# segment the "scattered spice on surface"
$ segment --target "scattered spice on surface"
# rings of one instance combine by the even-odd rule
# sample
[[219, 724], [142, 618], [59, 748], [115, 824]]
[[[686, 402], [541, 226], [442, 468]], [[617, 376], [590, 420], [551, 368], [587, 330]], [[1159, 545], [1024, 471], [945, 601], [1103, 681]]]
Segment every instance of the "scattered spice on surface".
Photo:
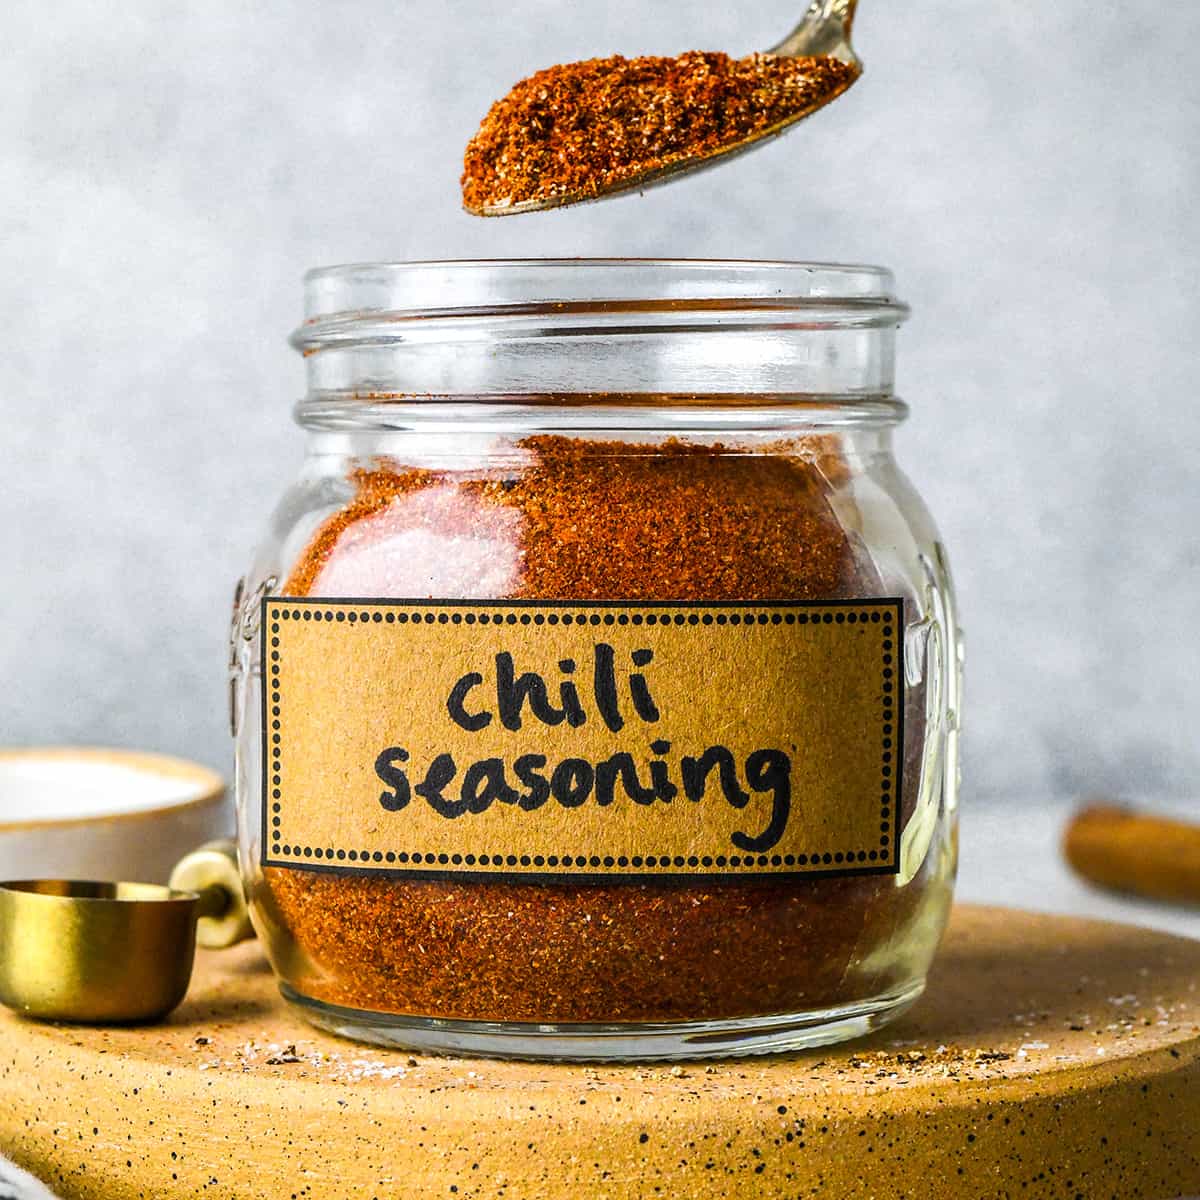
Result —
[[296, 1049], [296, 1045], [291, 1043], [276, 1052], [266, 1060], [267, 1065], [283, 1065], [296, 1064], [303, 1061], [298, 1055]]
[[[889, 948], [924, 943], [922, 915], [937, 868], [931, 854], [920, 876], [901, 889], [890, 876], [738, 881], [552, 882], [418, 880], [268, 867], [261, 904], [291, 964], [290, 983], [303, 995], [345, 1007], [437, 1017], [499, 1021], [616, 1022], [703, 1020], [808, 1010], [883, 994], [911, 983], [910, 959]], [[870, 561], [832, 509], [828, 479], [837, 463], [817, 438], [768, 455], [676, 441], [647, 445], [537, 435], [518, 444], [527, 465], [484, 473], [414, 470], [383, 462], [353, 474], [354, 496], [315, 532], [283, 587], [287, 596], [334, 595], [353, 578], [359, 595], [598, 600], [803, 600], [879, 594], [881, 584]], [[912, 692], [906, 712], [906, 771], [918, 770], [922, 736], [920, 692]]]
[[830, 56], [794, 58], [759, 53], [735, 60], [726, 54], [693, 51], [674, 57], [601, 58], [551, 67], [523, 80], [491, 108], [466, 150], [462, 180], [463, 203], [470, 212], [506, 208], [532, 201], [586, 199], [604, 191], [635, 185], [643, 176], [686, 159], [716, 154], [770, 133], [818, 109], [853, 85], [861, 68]]
[[[990, 1077], [988, 1071], [1004, 1073], [996, 1064], [1010, 1061], [1014, 1056], [1003, 1050], [978, 1048], [970, 1049], [955, 1045], [939, 1045], [923, 1049], [892, 1053], [882, 1050], [852, 1054], [845, 1060], [849, 1069], [872, 1073], [864, 1082], [871, 1082], [871, 1078], [900, 1083], [934, 1077], [955, 1080], [972, 1081]], [[836, 1074], [845, 1074], [845, 1068], [834, 1068]]]

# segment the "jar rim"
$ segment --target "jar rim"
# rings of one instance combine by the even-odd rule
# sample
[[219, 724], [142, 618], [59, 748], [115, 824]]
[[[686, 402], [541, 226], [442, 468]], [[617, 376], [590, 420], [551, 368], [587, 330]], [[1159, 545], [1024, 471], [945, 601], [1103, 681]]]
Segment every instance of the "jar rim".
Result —
[[305, 274], [305, 321], [292, 342], [302, 348], [310, 342], [314, 326], [339, 317], [389, 314], [393, 318], [437, 318], [575, 311], [774, 311], [849, 308], [862, 319], [867, 310], [870, 324], [899, 324], [909, 311], [896, 295], [892, 271], [873, 265], [769, 260], [658, 258], [547, 258], [355, 263], [314, 268]]
[[347, 264], [310, 271], [305, 279], [306, 317], [289, 340], [305, 358], [310, 399], [373, 396], [669, 395], [756, 394], [862, 397], [891, 395], [895, 332], [909, 310], [895, 295], [892, 273], [883, 267], [752, 260], [557, 258]]

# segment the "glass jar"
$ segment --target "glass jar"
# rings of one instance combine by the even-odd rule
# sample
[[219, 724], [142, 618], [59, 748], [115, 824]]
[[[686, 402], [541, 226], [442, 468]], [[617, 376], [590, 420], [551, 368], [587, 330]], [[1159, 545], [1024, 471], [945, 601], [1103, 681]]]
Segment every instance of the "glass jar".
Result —
[[894, 334], [906, 314], [884, 269], [786, 263], [572, 260], [387, 264], [318, 269], [306, 278], [306, 320], [292, 340], [307, 362], [308, 392], [296, 411], [309, 443], [299, 478], [283, 498], [235, 603], [231, 666], [242, 867], [256, 924], [287, 999], [315, 1024], [360, 1039], [425, 1050], [541, 1058], [675, 1058], [797, 1049], [865, 1033], [900, 1013], [918, 997], [950, 908], [956, 849], [960, 649], [946, 559], [931, 517], [892, 457], [892, 431], [907, 410], [893, 394]]

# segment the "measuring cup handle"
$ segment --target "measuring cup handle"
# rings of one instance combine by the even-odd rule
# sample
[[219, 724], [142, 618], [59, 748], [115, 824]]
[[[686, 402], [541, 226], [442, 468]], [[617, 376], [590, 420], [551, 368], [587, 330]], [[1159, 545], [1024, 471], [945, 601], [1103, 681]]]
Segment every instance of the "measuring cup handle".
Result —
[[171, 889], [196, 893], [201, 897], [197, 927], [197, 944], [205, 948], [216, 949], [231, 946], [254, 935], [240, 874], [235, 843], [229, 840], [220, 840], [205, 844], [179, 861], [170, 878]]

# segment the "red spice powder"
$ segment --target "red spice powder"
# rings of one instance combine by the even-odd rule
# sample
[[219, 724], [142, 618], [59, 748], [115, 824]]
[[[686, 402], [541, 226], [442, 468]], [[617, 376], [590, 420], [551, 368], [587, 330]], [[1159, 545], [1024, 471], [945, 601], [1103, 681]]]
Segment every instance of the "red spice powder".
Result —
[[608, 57], [551, 67], [522, 81], [492, 107], [466, 149], [462, 185], [464, 207], [473, 212], [512, 207], [526, 202], [587, 199], [603, 191], [636, 185], [646, 175], [690, 157], [713, 155], [774, 131], [816, 110], [849, 88], [860, 75], [860, 67], [829, 56], [789, 58], [760, 53], [736, 60], [723, 53], [690, 52], [674, 57]]
[[[303, 993], [332, 1004], [388, 1012], [491, 1021], [586, 1022], [680, 1021], [794, 1012], [875, 996], [905, 983], [910, 965], [901, 949], [918, 919], [927, 878], [898, 889], [891, 877], [713, 882], [558, 883], [421, 881], [267, 868], [263, 901], [274, 923], [298, 943], [301, 961], [288, 954], [292, 984]], [[840, 472], [841, 460], [817, 444], [812, 458], [788, 454], [743, 454], [673, 442], [652, 447], [545, 436], [522, 441], [530, 466], [484, 479], [382, 466], [354, 474], [355, 498], [318, 530], [284, 585], [287, 595], [322, 594], [322, 576], [347, 549], [356, 525], [447, 486], [482, 512], [515, 513], [520, 574], [506, 598], [747, 600], [820, 599], [879, 594], [876, 573], [830, 507], [826, 467]], [[375, 596], [412, 595], [413, 577], [407, 570], [400, 578], [378, 578]], [[911, 702], [906, 772], [917, 770], [922, 733]], [[460, 530], [430, 529], [450, 546]]]

